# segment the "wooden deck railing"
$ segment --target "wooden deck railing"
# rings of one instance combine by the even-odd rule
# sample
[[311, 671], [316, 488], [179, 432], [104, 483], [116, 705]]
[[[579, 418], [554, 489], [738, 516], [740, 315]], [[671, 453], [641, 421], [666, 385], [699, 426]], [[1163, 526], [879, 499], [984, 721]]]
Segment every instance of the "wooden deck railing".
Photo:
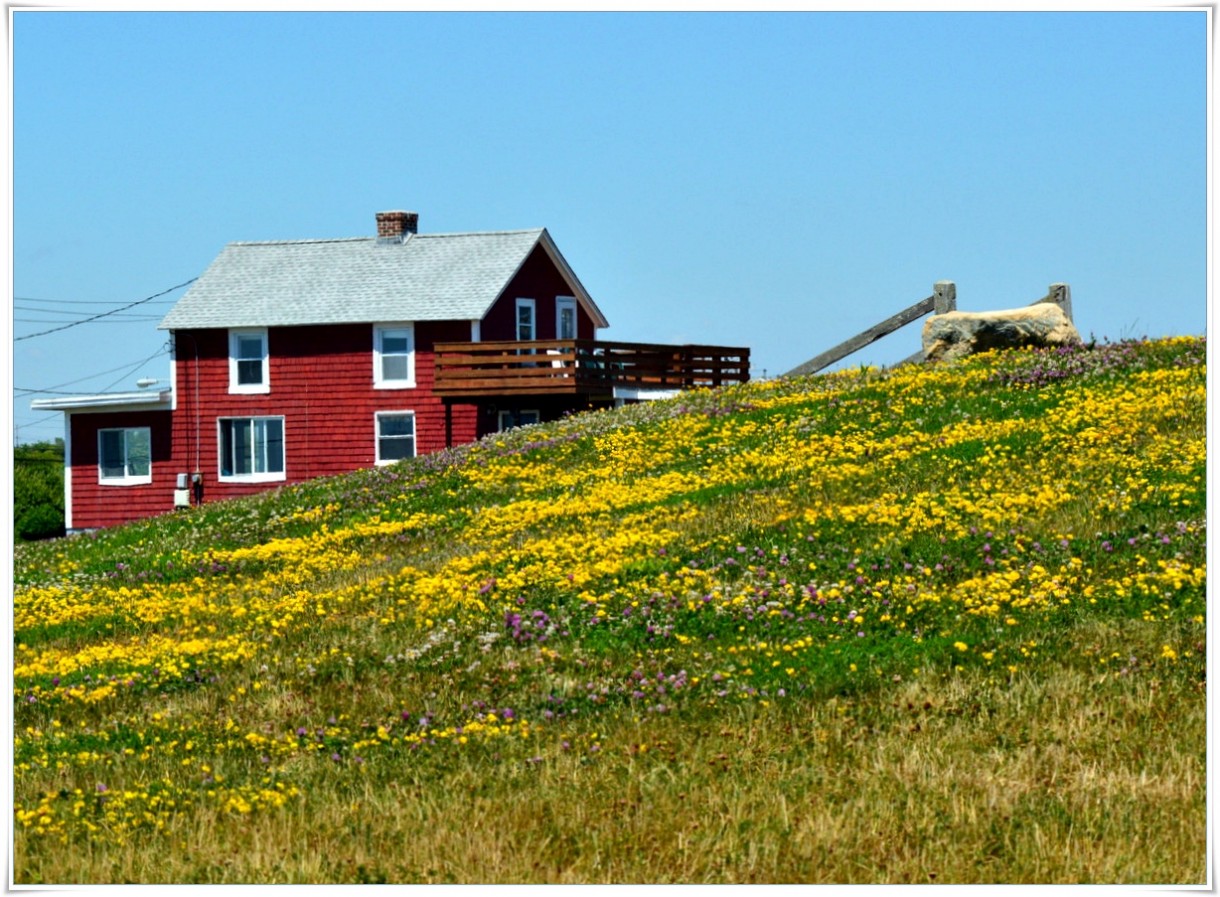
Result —
[[689, 389], [749, 381], [749, 349], [741, 348], [685, 345], [662, 345], [581, 340], [540, 340], [448, 343], [437, 343], [434, 347], [436, 369], [434, 391], [444, 398], [465, 398], [481, 396], [563, 394], [611, 397], [616, 387], [646, 389]]

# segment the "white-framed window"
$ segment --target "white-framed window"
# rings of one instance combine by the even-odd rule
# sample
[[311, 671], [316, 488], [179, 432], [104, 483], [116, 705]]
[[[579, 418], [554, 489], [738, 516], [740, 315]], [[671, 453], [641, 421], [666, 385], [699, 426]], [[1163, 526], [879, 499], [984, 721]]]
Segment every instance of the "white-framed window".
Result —
[[99, 429], [98, 435], [99, 483], [103, 485], [115, 485], [122, 486], [152, 483], [151, 456], [151, 429], [146, 427]]
[[516, 339], [526, 341], [536, 340], [536, 301], [531, 298], [516, 298], [516, 324], [515, 329]]
[[414, 329], [412, 323], [388, 323], [374, 325], [374, 386], [381, 389], [413, 388], [415, 384], [415, 350]]
[[415, 416], [414, 411], [384, 411], [375, 413], [376, 441], [376, 463], [381, 466], [416, 456]]
[[268, 334], [265, 328], [256, 329], [234, 329], [229, 331], [230, 351], [229, 363], [230, 371], [229, 393], [270, 393], [269, 369]]
[[516, 427], [540, 423], [540, 412], [536, 410], [526, 410], [500, 410], [497, 414], [497, 428], [500, 432]]
[[577, 307], [575, 297], [567, 296], [556, 296], [556, 339], [567, 340], [577, 338], [578, 329], [577, 324]]
[[[515, 338], [520, 341], [532, 341], [536, 339], [536, 301], [532, 298], [516, 298], [515, 303]], [[516, 349], [517, 354], [532, 355], [536, 353], [536, 348]], [[522, 367], [535, 367], [535, 362], [522, 362]]]
[[246, 417], [242, 418], [218, 418], [219, 439], [219, 481], [224, 482], [259, 482], [285, 480], [284, 417]]

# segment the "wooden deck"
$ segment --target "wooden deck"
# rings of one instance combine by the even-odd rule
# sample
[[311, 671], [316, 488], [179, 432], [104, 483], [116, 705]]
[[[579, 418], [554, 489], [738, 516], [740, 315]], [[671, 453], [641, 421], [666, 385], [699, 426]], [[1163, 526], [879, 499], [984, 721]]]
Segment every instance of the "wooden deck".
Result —
[[545, 340], [537, 341], [515, 341], [440, 343], [434, 345], [436, 370], [434, 392], [446, 399], [496, 396], [565, 395], [612, 399], [616, 388], [648, 390], [690, 389], [744, 382], [749, 380], [749, 349], [711, 346], [639, 344], [588, 340]]

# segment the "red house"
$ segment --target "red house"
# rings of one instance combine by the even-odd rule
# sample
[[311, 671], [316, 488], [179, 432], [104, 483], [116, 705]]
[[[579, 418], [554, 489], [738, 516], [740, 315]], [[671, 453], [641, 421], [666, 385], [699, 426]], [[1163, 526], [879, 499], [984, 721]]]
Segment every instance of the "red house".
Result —
[[566, 412], [672, 394], [675, 390], [748, 380], [748, 349], [608, 343], [595, 339], [608, 322], [544, 229], [452, 234], [419, 234], [415, 212], [379, 212], [375, 238], [230, 243], [159, 324], [172, 336], [171, 386], [165, 390], [37, 400], [34, 409], [65, 411], [65, 510], [68, 531], [108, 526], [205, 501], [241, 496], [287, 483], [383, 464], [477, 439], [490, 432], [557, 418]]

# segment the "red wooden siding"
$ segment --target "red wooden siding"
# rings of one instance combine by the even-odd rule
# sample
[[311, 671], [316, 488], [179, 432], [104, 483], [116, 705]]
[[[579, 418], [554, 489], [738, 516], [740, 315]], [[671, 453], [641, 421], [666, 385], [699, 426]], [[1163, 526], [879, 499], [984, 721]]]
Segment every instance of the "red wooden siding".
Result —
[[[118, 411], [105, 413], [73, 413], [70, 418], [70, 459], [66, 474], [70, 479], [71, 505], [72, 513], [68, 526], [75, 528], [111, 526], [169, 511], [173, 506], [173, 493], [176, 483], [169, 411]], [[136, 486], [103, 485], [99, 483], [99, 456], [98, 431], [102, 429], [150, 427], [152, 460], [152, 484]]]
[[273, 488], [277, 483], [219, 482], [218, 418], [231, 417], [280, 416], [284, 417], [285, 481], [290, 483], [376, 465], [375, 413], [387, 411], [411, 411], [415, 413], [416, 454], [424, 454], [477, 438], [475, 406], [457, 403], [448, 409], [431, 391], [434, 374], [432, 344], [438, 341], [470, 339], [470, 322], [416, 322], [415, 327], [415, 387], [407, 389], [375, 389], [373, 383], [373, 324], [270, 328], [268, 335], [270, 393], [261, 394], [229, 394], [228, 330], [193, 331], [176, 335], [178, 412], [175, 416], [175, 444], [186, 447], [181, 455], [189, 471], [203, 474], [205, 500], [238, 496]]

